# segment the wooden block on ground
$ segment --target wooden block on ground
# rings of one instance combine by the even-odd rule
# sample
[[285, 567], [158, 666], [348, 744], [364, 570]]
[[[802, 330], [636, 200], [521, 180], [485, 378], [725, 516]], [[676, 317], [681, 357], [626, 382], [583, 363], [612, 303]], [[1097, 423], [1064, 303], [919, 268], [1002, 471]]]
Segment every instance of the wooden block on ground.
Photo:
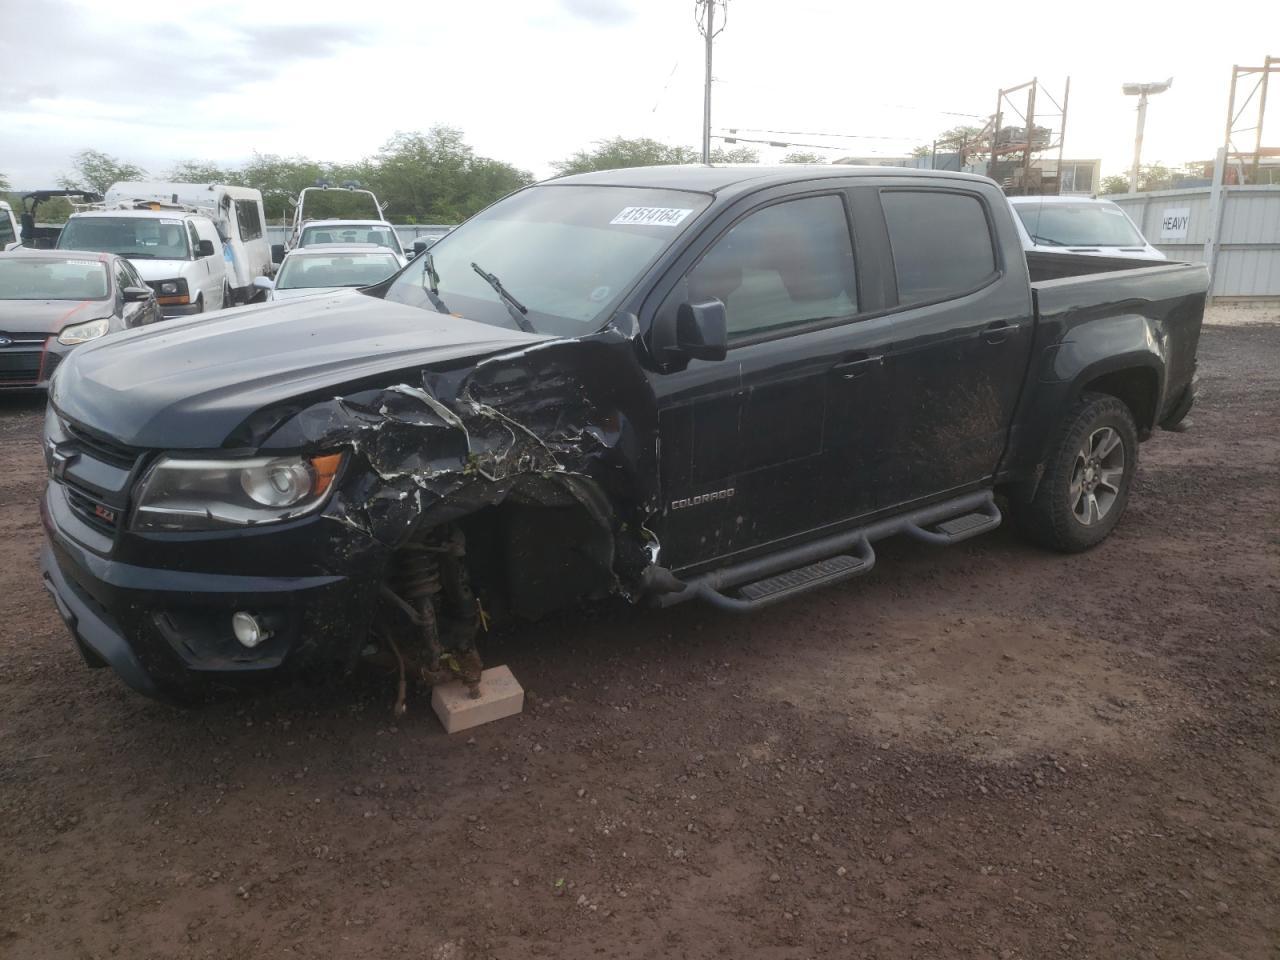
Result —
[[447, 733], [451, 734], [483, 724], [521, 713], [523, 708], [524, 691], [507, 666], [503, 665], [483, 670], [479, 686], [480, 697], [473, 699], [467, 686], [460, 679], [432, 688], [432, 705]]

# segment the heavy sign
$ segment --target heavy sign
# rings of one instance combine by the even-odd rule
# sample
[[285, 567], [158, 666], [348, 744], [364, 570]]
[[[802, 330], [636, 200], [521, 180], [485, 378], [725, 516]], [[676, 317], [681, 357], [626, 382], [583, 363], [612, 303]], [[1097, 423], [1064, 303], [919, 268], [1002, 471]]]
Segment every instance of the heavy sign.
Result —
[[1160, 237], [1161, 241], [1176, 240], [1185, 240], [1188, 235], [1190, 208], [1165, 208], [1163, 212]]

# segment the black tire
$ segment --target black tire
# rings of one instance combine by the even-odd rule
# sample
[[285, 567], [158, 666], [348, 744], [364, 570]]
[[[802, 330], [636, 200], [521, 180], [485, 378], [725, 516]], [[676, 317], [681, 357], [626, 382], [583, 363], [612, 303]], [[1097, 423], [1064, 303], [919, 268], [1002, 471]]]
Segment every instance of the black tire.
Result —
[[[1104, 394], [1085, 394], [1064, 418], [1033, 500], [1012, 503], [1014, 518], [1021, 533], [1034, 543], [1069, 554], [1090, 549], [1109, 536], [1124, 513], [1137, 465], [1138, 444], [1136, 427], [1130, 410], [1120, 399]], [[1118, 446], [1108, 446], [1113, 438], [1118, 439]]]

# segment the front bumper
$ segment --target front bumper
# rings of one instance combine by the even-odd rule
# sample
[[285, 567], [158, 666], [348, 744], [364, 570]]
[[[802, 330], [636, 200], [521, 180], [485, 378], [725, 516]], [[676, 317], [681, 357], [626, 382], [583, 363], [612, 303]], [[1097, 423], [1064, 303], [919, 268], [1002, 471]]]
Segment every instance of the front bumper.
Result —
[[50, 379], [59, 364], [74, 347], [60, 344], [54, 334], [35, 340], [40, 335], [31, 335], [33, 339], [0, 348], [0, 393], [47, 390]]
[[[131, 688], [151, 697], [181, 696], [198, 677], [231, 681], [239, 677], [283, 672], [317, 661], [346, 668], [355, 662], [369, 629], [380, 574], [379, 553], [349, 539], [358, 537], [319, 515], [269, 534], [209, 537], [174, 536], [155, 543], [130, 542], [122, 552], [120, 538], [142, 539], [121, 531], [114, 543], [86, 526], [70, 506], [62, 484], [51, 481], [40, 507], [47, 540], [41, 555], [42, 578], [86, 663], [92, 667], [110, 666]], [[248, 610], [271, 622], [272, 635], [257, 647], [247, 650], [236, 641], [230, 625], [233, 612]], [[319, 572], [315, 561], [322, 558], [347, 537], [347, 557], [357, 557], [345, 572]], [[298, 576], [265, 572], [273, 566], [301, 571]], [[222, 567], [218, 572], [203, 572], [202, 567]], [[131, 562], [145, 556], [151, 563]]]
[[203, 304], [199, 303], [192, 303], [188, 304], [161, 304], [160, 307], [162, 316], [166, 319], [180, 317], [194, 316], [203, 312]]

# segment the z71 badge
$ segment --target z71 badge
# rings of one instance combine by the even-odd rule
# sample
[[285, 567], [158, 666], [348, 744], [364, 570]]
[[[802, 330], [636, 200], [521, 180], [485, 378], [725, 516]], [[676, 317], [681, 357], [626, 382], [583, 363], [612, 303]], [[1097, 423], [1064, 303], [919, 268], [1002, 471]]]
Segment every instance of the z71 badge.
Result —
[[669, 508], [673, 511], [685, 508], [703, 505], [718, 501], [726, 500], [734, 496], [735, 492], [733, 487], [672, 501]]

